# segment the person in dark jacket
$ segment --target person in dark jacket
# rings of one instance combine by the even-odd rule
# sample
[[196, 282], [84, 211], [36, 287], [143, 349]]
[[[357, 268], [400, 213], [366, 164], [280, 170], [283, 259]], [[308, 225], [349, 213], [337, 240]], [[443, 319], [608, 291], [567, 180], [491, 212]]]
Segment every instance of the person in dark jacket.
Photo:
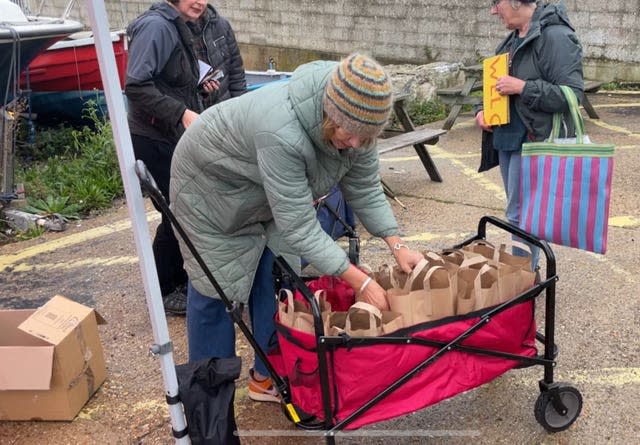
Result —
[[[569, 20], [563, 4], [548, 4], [531, 0], [492, 0], [491, 14], [498, 16], [511, 32], [496, 50], [496, 54], [509, 53], [509, 75], [497, 78], [496, 89], [499, 94], [510, 96], [510, 123], [499, 126], [490, 126], [484, 123], [484, 114], [481, 109], [476, 115], [476, 124], [484, 130], [493, 133], [493, 144], [499, 155], [499, 164], [507, 198], [506, 219], [518, 226], [520, 206], [520, 160], [522, 143], [529, 141], [542, 141], [550, 136], [553, 114], [557, 112], [567, 113], [568, 132], [573, 135], [572, 120], [569, 116], [569, 105], [560, 89], [561, 85], [570, 86], [580, 102], [583, 96], [582, 47]], [[535, 268], [539, 251], [532, 248], [532, 263]], [[523, 254], [518, 248], [513, 253]]]
[[[135, 156], [144, 162], [156, 181], [165, 198], [169, 200], [170, 163], [175, 146], [182, 134], [206, 107], [246, 92], [246, 82], [242, 59], [230, 23], [204, 0], [169, 0], [165, 2], [156, 3], [129, 25], [127, 31], [130, 40], [125, 90], [129, 109], [128, 118]], [[177, 240], [168, 219], [163, 215], [153, 242], [154, 257], [165, 309], [167, 313], [186, 314], [186, 288], [187, 278]], [[209, 68], [218, 73], [217, 80], [202, 78]]]

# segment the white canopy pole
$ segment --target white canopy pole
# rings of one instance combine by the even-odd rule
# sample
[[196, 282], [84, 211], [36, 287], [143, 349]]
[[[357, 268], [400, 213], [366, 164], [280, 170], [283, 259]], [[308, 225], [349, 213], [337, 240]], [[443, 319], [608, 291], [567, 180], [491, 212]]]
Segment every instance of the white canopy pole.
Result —
[[[135, 161], [121, 87], [119, 82], [104, 1], [94, 0], [85, 0], [93, 32], [104, 89], [124, 186], [128, 210], [131, 219], [134, 238], [139, 259], [149, 313], [153, 330], [154, 342], [151, 351], [159, 357], [167, 399], [174, 401], [178, 394], [178, 384], [169, 333], [156, 271], [150, 236], [147, 224], [143, 199], [140, 184], [134, 169]], [[174, 432], [186, 432], [186, 423], [181, 403], [168, 403]], [[176, 443], [185, 444], [191, 443], [187, 435], [176, 439]]]

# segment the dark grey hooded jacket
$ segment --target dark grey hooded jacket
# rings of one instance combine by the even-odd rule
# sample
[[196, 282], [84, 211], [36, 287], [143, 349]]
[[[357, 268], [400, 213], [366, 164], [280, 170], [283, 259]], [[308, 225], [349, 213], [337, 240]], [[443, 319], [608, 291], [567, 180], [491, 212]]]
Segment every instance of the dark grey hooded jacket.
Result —
[[[128, 119], [131, 133], [174, 144], [185, 130], [180, 119], [187, 108], [200, 114], [208, 104], [198, 87], [199, 73], [198, 62], [191, 43], [193, 35], [176, 9], [166, 2], [152, 4], [150, 9], [130, 23], [127, 30], [130, 41], [125, 91], [129, 108]], [[216, 102], [240, 95], [247, 91], [243, 64], [234, 34], [228, 21], [219, 15], [212, 6], [208, 4], [202, 36], [206, 46], [209, 66], [222, 69], [224, 76], [215, 98]]]
[[[580, 102], [583, 96], [582, 47], [569, 20], [564, 5], [560, 4], [539, 4], [533, 16], [530, 28], [522, 43], [511, 56], [510, 75], [525, 80], [526, 84], [521, 95], [515, 97], [515, 107], [533, 140], [541, 141], [549, 137], [551, 130], [553, 113], [564, 112], [569, 134], [574, 135], [572, 121], [568, 112], [568, 104], [560, 89], [560, 85], [570, 86]], [[517, 30], [510, 34], [496, 49], [496, 54], [508, 53], [517, 34]]]

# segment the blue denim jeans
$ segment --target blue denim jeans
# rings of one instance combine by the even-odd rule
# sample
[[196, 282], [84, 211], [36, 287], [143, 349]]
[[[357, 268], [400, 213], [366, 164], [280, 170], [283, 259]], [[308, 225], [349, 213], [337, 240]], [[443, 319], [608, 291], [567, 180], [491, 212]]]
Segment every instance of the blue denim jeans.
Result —
[[[506, 205], [505, 214], [507, 221], [519, 227], [520, 197], [520, 191], [521, 151], [509, 151], [499, 150], [499, 165], [506, 195]], [[532, 269], [535, 270], [539, 259], [540, 249], [527, 243], [531, 250], [532, 260]], [[515, 246], [513, 250], [513, 255], [526, 256], [527, 252]], [[514, 237], [514, 240], [524, 242], [521, 238]]]
[[[196, 290], [189, 280], [188, 291], [187, 314], [187, 323], [189, 354], [189, 361], [201, 360], [214, 357], [221, 358], [230, 358], [235, 356], [235, 333], [234, 324], [230, 317], [222, 300], [203, 295]], [[274, 316], [276, 309], [276, 301], [273, 274], [274, 257], [270, 250], [265, 250], [260, 260], [249, 298], [249, 313], [253, 335], [261, 349], [266, 353], [274, 346], [275, 338], [275, 329]], [[256, 355], [255, 360], [255, 370], [262, 375], [269, 375], [265, 365]]]

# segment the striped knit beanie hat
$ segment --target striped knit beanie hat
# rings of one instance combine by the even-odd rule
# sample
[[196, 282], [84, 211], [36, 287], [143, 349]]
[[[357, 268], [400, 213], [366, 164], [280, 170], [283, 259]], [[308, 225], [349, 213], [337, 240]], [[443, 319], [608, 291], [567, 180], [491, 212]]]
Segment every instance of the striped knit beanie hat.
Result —
[[324, 110], [327, 115], [334, 123], [350, 133], [367, 138], [376, 138], [386, 125], [389, 117], [393, 101], [391, 81], [380, 65], [373, 59], [365, 55], [354, 53], [341, 61], [334, 70], [326, 86], [323, 101]]

